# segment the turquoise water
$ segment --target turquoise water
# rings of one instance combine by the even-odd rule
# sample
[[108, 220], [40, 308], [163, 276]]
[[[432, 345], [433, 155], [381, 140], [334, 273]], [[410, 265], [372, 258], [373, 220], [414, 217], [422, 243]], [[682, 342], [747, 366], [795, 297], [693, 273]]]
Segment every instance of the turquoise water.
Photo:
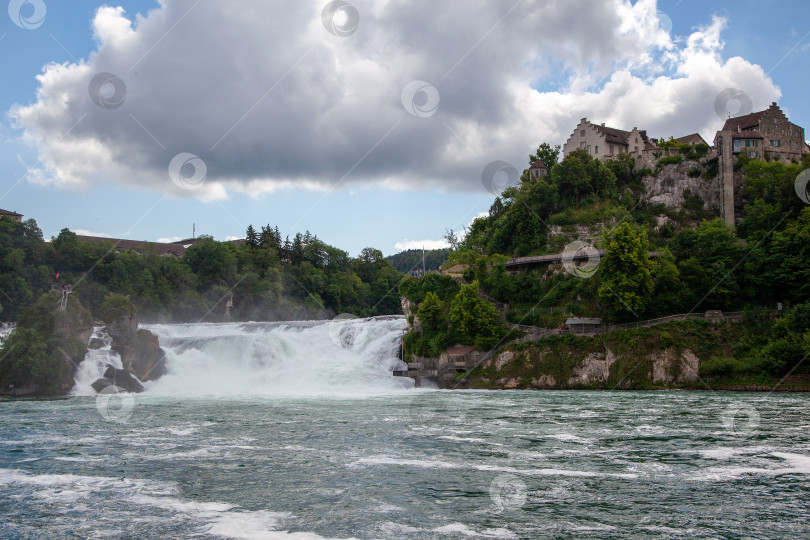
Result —
[[472, 538], [810, 538], [810, 463], [809, 396], [797, 394], [747, 394], [688, 392], [526, 392], [422, 391], [392, 388], [389, 392], [370, 396], [177, 396], [146, 392], [128, 402], [102, 403], [89, 395], [50, 401], [0, 401], [0, 538]]

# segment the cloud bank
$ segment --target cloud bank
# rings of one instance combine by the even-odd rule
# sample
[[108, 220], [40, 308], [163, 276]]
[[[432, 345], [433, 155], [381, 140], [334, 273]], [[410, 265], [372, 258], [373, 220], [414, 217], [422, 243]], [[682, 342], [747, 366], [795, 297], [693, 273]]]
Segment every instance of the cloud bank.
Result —
[[[259, 0], [208, 2], [163, 0], [161, 7], [131, 21], [121, 7], [101, 7], [91, 23], [98, 48], [78, 63], [46, 65], [41, 75], [35, 103], [10, 109], [11, 121], [39, 151], [39, 165], [28, 172], [30, 182], [76, 189], [105, 181], [213, 201], [236, 191], [254, 196], [284, 188], [333, 189], [370, 183], [396, 189], [432, 189], [482, 192], [481, 171], [490, 161], [503, 160], [525, 168], [528, 154], [542, 141], [563, 143], [581, 116], [627, 130], [637, 125], [654, 136], [682, 135], [698, 131], [708, 138], [723, 124], [713, 108], [716, 95], [728, 87], [746, 92], [758, 109], [779, 98], [781, 92], [759, 67], [739, 57], [722, 59], [724, 19], [713, 18], [687, 36], [671, 36], [654, 0], [585, 0], [461, 1], [431, 2], [427, 0], [353, 1], [350, 6], [324, 13], [326, 2], [309, 0], [282, 3]], [[200, 158], [174, 160], [180, 153]]]

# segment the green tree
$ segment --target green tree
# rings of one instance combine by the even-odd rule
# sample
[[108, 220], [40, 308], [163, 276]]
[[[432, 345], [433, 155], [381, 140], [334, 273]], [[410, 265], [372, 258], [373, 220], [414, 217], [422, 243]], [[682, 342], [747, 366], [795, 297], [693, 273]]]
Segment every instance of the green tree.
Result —
[[440, 300], [437, 294], [431, 291], [426, 294], [424, 300], [418, 307], [417, 316], [421, 322], [425, 330], [433, 332], [443, 330], [447, 322], [444, 303]]
[[598, 299], [600, 304], [613, 319], [625, 319], [644, 313], [654, 289], [652, 274], [652, 264], [649, 258], [649, 243], [646, 232], [634, 229], [630, 224], [623, 222], [612, 231], [606, 234], [604, 239], [605, 253], [599, 264], [599, 276]]
[[449, 319], [451, 339], [461, 344], [477, 345], [481, 348], [487, 348], [495, 345], [500, 335], [500, 328], [497, 310], [488, 302], [480, 298], [478, 294], [479, 283], [475, 280], [472, 284], [464, 285], [452, 301], [450, 307]]
[[246, 228], [246, 236], [245, 241], [246, 245], [252, 248], [257, 248], [259, 245], [259, 237], [256, 231], [251, 224]]

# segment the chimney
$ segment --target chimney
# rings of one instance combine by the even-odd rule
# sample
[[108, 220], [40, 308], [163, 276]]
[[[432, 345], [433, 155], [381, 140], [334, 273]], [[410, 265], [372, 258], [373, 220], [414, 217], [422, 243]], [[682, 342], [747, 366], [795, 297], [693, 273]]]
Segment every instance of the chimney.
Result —
[[587, 121], [587, 117], [585, 117], [581, 119], [581, 123], [586, 123]]
[[602, 125], [600, 126], [605, 127], [605, 123], [604, 122], [600, 124]]

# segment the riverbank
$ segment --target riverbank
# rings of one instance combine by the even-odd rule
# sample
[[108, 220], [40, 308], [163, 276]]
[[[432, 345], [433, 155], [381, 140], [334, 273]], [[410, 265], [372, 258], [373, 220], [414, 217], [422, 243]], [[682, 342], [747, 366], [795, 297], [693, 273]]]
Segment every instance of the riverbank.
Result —
[[464, 364], [446, 356], [438, 359], [419, 359], [423, 364], [431, 367], [439, 387], [474, 389], [583, 389], [662, 390], [671, 389], [769, 392], [774, 391], [810, 392], [810, 378], [804, 358], [772, 357], [779, 352], [758, 328], [762, 321], [750, 320], [736, 323], [690, 320], [674, 322], [652, 328], [627, 330], [592, 336], [554, 336], [521, 343], [508, 344], [490, 354], [478, 351], [469, 354]]

